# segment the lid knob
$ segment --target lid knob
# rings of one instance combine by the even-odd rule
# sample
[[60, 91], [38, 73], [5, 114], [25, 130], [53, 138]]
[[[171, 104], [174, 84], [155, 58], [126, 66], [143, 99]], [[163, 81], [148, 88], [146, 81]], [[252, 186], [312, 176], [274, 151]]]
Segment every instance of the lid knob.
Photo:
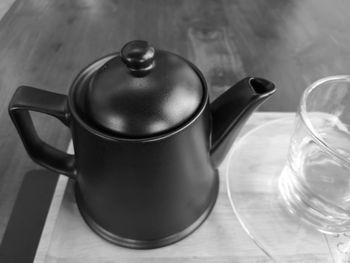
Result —
[[129, 69], [131, 71], [135, 73], [144, 73], [148, 72], [153, 68], [154, 64], [155, 49], [148, 42], [140, 40], [137, 40], [126, 43], [121, 50], [121, 57], [123, 61]]

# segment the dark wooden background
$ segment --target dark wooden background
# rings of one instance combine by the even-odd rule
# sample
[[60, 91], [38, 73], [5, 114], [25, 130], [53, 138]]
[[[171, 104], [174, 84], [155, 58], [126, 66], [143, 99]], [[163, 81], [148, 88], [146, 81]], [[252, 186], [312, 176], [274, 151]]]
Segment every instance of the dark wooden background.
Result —
[[[277, 94], [259, 109], [265, 111], [295, 111], [302, 91], [312, 82], [327, 75], [348, 74], [350, 66], [350, 1], [341, 0], [183, 0], [16, 0], [0, 22], [0, 197], [0, 240], [3, 235], [20, 185], [26, 172], [39, 168], [28, 157], [10, 120], [7, 111], [7, 105], [17, 86], [25, 84], [48, 90], [66, 94], [72, 81], [81, 68], [93, 60], [103, 55], [120, 49], [125, 42], [135, 39], [146, 39], [157, 47], [180, 54], [194, 63], [203, 71], [210, 87], [212, 100], [241, 78], [248, 75], [262, 77], [272, 80], [278, 88]], [[46, 141], [62, 149], [66, 147], [70, 138], [69, 131], [56, 120], [33, 113], [40, 134]]]

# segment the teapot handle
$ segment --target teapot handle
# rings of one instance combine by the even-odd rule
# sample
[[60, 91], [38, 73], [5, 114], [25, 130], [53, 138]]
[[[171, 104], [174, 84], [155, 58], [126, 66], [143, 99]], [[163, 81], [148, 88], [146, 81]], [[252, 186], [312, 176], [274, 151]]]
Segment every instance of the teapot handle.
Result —
[[12, 98], [8, 108], [10, 116], [16, 128], [29, 155], [34, 161], [43, 166], [58, 173], [64, 174], [71, 178], [74, 178], [76, 174], [75, 163], [75, 157], [57, 149], [49, 145], [40, 139], [36, 131], [31, 117], [28, 111], [34, 111], [50, 115], [58, 119], [67, 126], [69, 125], [70, 116], [67, 109], [67, 97], [64, 95], [46, 91], [31, 87], [21, 86], [16, 91]]

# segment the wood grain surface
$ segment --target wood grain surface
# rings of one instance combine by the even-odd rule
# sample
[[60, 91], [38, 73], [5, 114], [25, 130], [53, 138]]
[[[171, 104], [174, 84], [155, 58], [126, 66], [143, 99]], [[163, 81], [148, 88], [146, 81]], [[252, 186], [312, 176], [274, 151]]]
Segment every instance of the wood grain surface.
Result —
[[[260, 109], [267, 111], [294, 111], [300, 96], [305, 87], [317, 79], [329, 75], [348, 73], [350, 66], [349, 42], [350, 32], [348, 11], [350, 7], [350, 2], [339, 0], [332, 1], [320, 0], [281, 1], [277, 0], [239, 0], [235, 1], [223, 0], [150, 0], [146, 1], [138, 0], [17, 0], [5, 15], [0, 23], [0, 205], [0, 239], [3, 234], [20, 185], [26, 172], [39, 168], [28, 157], [10, 120], [7, 111], [7, 105], [16, 88], [23, 84], [66, 94], [77, 72], [88, 63], [103, 55], [120, 49], [125, 42], [134, 39], [146, 39], [157, 47], [178, 53], [196, 64], [203, 72], [209, 84], [211, 99], [215, 98], [239, 79], [247, 75], [254, 75], [270, 79], [276, 83], [279, 92]], [[66, 148], [70, 138], [70, 132], [56, 120], [33, 113], [39, 134], [49, 143], [62, 149]]]

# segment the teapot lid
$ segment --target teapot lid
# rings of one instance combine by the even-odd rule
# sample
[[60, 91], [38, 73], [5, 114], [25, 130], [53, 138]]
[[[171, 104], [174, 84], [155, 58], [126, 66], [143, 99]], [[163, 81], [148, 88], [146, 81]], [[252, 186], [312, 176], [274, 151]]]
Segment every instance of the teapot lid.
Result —
[[138, 40], [127, 43], [120, 52], [115, 54], [94, 72], [77, 94], [82, 102], [80, 106], [82, 114], [88, 117], [89, 121], [106, 131], [130, 138], [144, 138], [167, 132], [184, 124], [196, 111], [200, 106], [204, 96], [204, 81], [199, 72], [193, 65], [177, 55], [161, 50], [157, 50], [145, 41]]

